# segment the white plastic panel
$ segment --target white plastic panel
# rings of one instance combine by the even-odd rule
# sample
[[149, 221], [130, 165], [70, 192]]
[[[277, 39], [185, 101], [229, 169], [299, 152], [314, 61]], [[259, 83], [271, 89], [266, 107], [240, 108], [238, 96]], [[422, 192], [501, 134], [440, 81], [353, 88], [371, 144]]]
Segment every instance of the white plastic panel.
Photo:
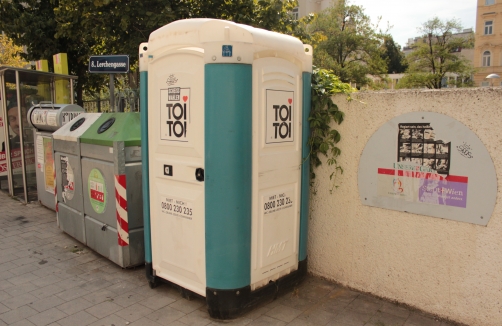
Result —
[[189, 49], [184, 48], [157, 55], [149, 51], [149, 122], [149, 150], [152, 265], [157, 276], [175, 283], [194, 292], [205, 296], [205, 235], [204, 212], [204, 183], [196, 180], [195, 175], [196, 168], [204, 168], [204, 67], [202, 50], [193, 48]]
[[301, 130], [301, 68], [283, 59], [277, 58], [264, 58], [253, 61], [253, 146], [252, 241], [251, 288], [255, 289], [267, 284], [271, 280], [275, 280], [298, 268], [298, 255], [300, 200]]

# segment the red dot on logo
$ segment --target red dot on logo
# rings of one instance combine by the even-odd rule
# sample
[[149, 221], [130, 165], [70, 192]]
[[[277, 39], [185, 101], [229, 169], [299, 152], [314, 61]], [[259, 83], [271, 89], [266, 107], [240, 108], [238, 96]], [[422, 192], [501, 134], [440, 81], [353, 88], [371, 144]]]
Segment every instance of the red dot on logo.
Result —
[[292, 99], [288, 99], [289, 104], [293, 103], [292, 102]]
[[183, 100], [185, 103], [188, 99], [188, 96], [183, 96]]

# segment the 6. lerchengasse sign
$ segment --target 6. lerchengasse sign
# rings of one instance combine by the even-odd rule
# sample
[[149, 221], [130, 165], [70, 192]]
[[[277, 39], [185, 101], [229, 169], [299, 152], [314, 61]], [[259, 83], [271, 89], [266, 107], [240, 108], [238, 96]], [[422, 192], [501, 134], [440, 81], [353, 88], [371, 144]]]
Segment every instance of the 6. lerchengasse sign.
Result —
[[493, 162], [484, 145], [472, 131], [460, 122], [446, 115], [430, 112], [412, 112], [392, 119], [375, 132], [366, 145], [360, 161], [358, 175], [358, 184], [361, 201], [366, 205], [442, 218], [481, 225], [487, 225], [494, 208], [497, 192], [497, 180]]

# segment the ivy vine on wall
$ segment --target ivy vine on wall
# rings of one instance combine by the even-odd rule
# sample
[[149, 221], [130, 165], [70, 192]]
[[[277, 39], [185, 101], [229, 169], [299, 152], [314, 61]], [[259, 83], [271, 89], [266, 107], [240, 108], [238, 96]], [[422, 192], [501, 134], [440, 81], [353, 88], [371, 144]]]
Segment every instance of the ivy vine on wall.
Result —
[[311, 132], [308, 143], [310, 147], [310, 166], [311, 182], [316, 178], [315, 169], [322, 164], [321, 154], [327, 158], [327, 164], [334, 167], [329, 179], [333, 182], [329, 192], [338, 187], [335, 182], [337, 174], [343, 174], [343, 169], [338, 163], [337, 159], [341, 153], [340, 148], [336, 146], [341, 139], [341, 135], [336, 129], [332, 129], [331, 124], [334, 120], [338, 125], [342, 123], [344, 119], [344, 114], [332, 100], [332, 96], [339, 93], [347, 95], [347, 100], [352, 100], [351, 95], [356, 89], [343, 82], [331, 71], [314, 67], [312, 75], [312, 98], [311, 111], [309, 119]]

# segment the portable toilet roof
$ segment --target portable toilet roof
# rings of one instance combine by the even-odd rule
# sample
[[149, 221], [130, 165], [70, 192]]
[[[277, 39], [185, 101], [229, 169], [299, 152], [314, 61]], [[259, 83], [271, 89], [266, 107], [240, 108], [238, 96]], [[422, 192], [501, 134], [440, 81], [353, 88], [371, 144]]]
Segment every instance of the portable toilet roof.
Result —
[[[300, 65], [303, 71], [312, 72], [312, 46], [303, 44], [299, 39], [291, 36], [228, 21], [213, 19], [200, 18], [198, 19], [189, 19], [176, 21], [160, 28], [151, 33], [148, 43], [149, 58], [154, 60], [156, 56], [162, 56], [163, 52], [167, 52], [177, 49], [181, 51], [187, 48], [191, 51], [195, 48], [204, 54], [205, 63], [243, 63], [252, 64], [253, 60], [263, 57], [280, 57]], [[224, 56], [221, 49], [225, 45], [232, 45], [231, 56]]]

